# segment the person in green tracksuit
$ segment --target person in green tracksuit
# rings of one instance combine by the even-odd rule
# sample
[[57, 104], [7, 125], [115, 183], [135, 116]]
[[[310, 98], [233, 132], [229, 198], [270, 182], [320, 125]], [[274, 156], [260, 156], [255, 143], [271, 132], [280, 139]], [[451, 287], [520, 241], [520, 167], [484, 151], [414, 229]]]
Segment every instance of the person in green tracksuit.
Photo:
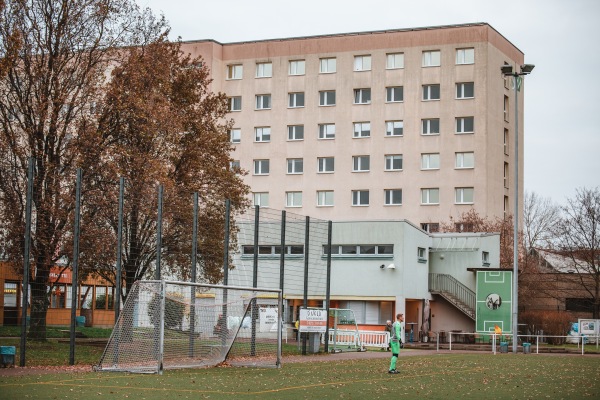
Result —
[[395, 374], [399, 373], [396, 368], [397, 359], [399, 355], [400, 349], [402, 330], [403, 314], [400, 313], [396, 315], [396, 321], [393, 323], [392, 328], [391, 338], [390, 342], [392, 355], [389, 370], [388, 372], [391, 374]]

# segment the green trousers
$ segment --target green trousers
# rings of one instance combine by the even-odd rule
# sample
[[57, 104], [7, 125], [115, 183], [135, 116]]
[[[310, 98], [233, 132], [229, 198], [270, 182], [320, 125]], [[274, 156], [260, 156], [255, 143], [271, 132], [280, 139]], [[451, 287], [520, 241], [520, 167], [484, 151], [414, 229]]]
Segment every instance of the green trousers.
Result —
[[392, 355], [389, 370], [395, 370], [396, 368], [397, 359], [399, 355], [400, 348], [400, 344], [399, 341], [391, 341], [390, 344]]

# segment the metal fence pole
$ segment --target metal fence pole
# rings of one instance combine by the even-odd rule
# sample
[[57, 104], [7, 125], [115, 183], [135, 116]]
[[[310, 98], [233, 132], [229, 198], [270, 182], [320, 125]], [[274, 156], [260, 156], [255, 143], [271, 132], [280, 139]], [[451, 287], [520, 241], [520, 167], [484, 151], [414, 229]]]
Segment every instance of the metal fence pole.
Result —
[[76, 315], [78, 299], [78, 271], [79, 249], [80, 221], [81, 184], [82, 178], [82, 168], [77, 168], [76, 189], [75, 210], [74, 221], [74, 234], [73, 253], [72, 276], [71, 320], [70, 331], [70, 344], [69, 365], [74, 365], [75, 361], [75, 335]]
[[328, 225], [327, 254], [327, 266], [326, 289], [326, 320], [327, 318], [325, 337], [325, 344], [324, 349], [327, 354], [329, 351], [329, 324], [330, 298], [331, 276], [331, 256], [332, 234], [332, 221], [328, 221]]
[[119, 183], [119, 195], [118, 218], [117, 247], [116, 273], [115, 280], [116, 287], [115, 304], [115, 324], [118, 320], [120, 311], [120, 303], [122, 288], [122, 239], [123, 219], [124, 197], [124, 177], [121, 177]]
[[[197, 249], [198, 227], [198, 192], [193, 193], [193, 218], [192, 241], [191, 268], [191, 278], [193, 283], [196, 283], [197, 277]], [[192, 358], [194, 354], [195, 320], [195, 294], [196, 290], [193, 285], [190, 289], [190, 329], [189, 354]]]
[[161, 260], [162, 238], [162, 214], [163, 190], [163, 185], [159, 185], [158, 190], [158, 205], [157, 228], [156, 251], [156, 262], [155, 279], [160, 281], [161, 277]]
[[21, 327], [20, 350], [20, 366], [24, 368], [26, 359], [26, 345], [27, 323], [27, 316], [29, 292], [30, 255], [32, 202], [33, 188], [34, 166], [34, 157], [29, 157], [28, 174], [27, 190], [26, 201], [26, 211], [25, 215], [26, 223], [25, 232], [24, 257], [23, 286], [21, 308]]

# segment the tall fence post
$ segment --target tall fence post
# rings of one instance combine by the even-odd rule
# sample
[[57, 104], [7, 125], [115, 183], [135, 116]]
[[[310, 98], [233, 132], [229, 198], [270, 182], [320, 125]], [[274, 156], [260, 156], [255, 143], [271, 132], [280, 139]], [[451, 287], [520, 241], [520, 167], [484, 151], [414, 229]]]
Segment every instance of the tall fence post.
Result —
[[74, 366], [75, 360], [75, 338], [76, 316], [78, 297], [78, 272], [79, 250], [80, 220], [81, 187], [82, 175], [82, 168], [77, 168], [76, 189], [75, 210], [74, 221], [74, 234], [73, 253], [72, 276], [71, 316], [70, 335], [70, 345], [69, 364]]
[[[308, 305], [308, 288], [309, 266], [309, 260], [310, 228], [310, 217], [306, 215], [305, 220], [305, 233], [304, 256], [304, 272], [303, 305], [305, 309]], [[302, 355], [306, 355], [307, 351], [307, 335], [305, 331], [302, 335]]]
[[[198, 228], [198, 192], [193, 193], [193, 216], [192, 239], [191, 269], [191, 279], [193, 283], [196, 283], [197, 277], [197, 250]], [[195, 322], [195, 297], [196, 291], [195, 286], [190, 286], [190, 329], [189, 354], [192, 358], [194, 354]]]
[[161, 184], [158, 188], [158, 205], [157, 228], [156, 251], [156, 262], [155, 279], [160, 281], [161, 277], [161, 260], [162, 238], [162, 213], [163, 191], [163, 185]]
[[115, 282], [116, 286], [115, 305], [115, 323], [117, 323], [120, 313], [120, 304], [122, 288], [122, 238], [124, 203], [124, 177], [121, 177], [119, 181], [119, 194], [118, 217], [117, 247], [116, 257], [116, 271]]
[[324, 349], [327, 354], [329, 351], [329, 322], [330, 300], [331, 274], [331, 254], [332, 232], [332, 221], [328, 221], [327, 252], [327, 265], [326, 288], [326, 316], [327, 320], [325, 336], [325, 344]]
[[[255, 208], [254, 235], [253, 263], [253, 286], [255, 289], [258, 285], [258, 262], [259, 234], [260, 212], [260, 206], [256, 205]], [[251, 322], [251, 354], [253, 357], [256, 353], [256, 345], [255, 341], [256, 337], [256, 321], [258, 317], [257, 303], [256, 298], [253, 298], [251, 304], [252, 315]]]
[[30, 255], [31, 227], [32, 202], [33, 188], [34, 166], [34, 157], [29, 157], [28, 174], [27, 190], [26, 199], [26, 211], [25, 215], [26, 223], [25, 232], [24, 255], [23, 287], [21, 309], [21, 327], [20, 350], [20, 366], [24, 368], [26, 357], [26, 346], [27, 324], [27, 315], [29, 292]]
[[[223, 280], [226, 287], [228, 284], [229, 258], [229, 247], [230, 225], [230, 199], [225, 199], [225, 210], [224, 233], [224, 246], [223, 253], [224, 251], [223, 259], [224, 277]], [[223, 299], [222, 314], [227, 322], [228, 309], [227, 305], [228, 301], [228, 290], [225, 288], [223, 292]], [[225, 338], [223, 335], [222, 340], [222, 346], [225, 342]]]

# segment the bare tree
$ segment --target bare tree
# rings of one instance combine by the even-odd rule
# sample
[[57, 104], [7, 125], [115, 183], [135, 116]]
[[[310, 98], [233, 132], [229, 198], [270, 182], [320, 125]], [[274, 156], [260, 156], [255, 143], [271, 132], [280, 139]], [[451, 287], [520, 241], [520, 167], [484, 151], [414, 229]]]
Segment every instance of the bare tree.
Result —
[[[79, 156], [80, 132], [94, 119], [89, 107], [98, 99], [105, 82], [105, 73], [115, 47], [131, 42], [130, 30], [138, 20], [137, 7], [132, 0], [85, 0], [69, 1], [47, 0], [5, 0], [0, 27], [0, 55], [13, 54], [14, 58], [0, 78], [0, 216], [2, 225], [0, 230], [6, 253], [13, 265], [22, 267], [27, 171], [30, 156], [35, 160], [35, 176], [33, 184], [33, 207], [35, 211], [31, 236], [31, 255], [35, 273], [31, 282], [31, 324], [29, 336], [34, 339], [45, 339], [48, 302], [47, 286], [51, 269], [59, 259], [69, 256], [69, 234], [73, 217], [75, 169], [81, 165]], [[13, 45], [18, 37], [18, 51]]]
[[560, 219], [560, 209], [551, 199], [542, 197], [535, 193], [526, 191], [524, 198], [524, 208], [523, 229], [524, 245], [527, 250], [535, 248], [546, 248], [550, 246], [555, 236], [556, 227]]
[[557, 241], [560, 254], [568, 258], [570, 265], [576, 272], [572, 274], [565, 274], [564, 278], [576, 282], [587, 296], [587, 300], [591, 305], [594, 318], [600, 318], [600, 189], [597, 187], [593, 189], [582, 188], [577, 190], [575, 197], [569, 199], [566, 205], [562, 207], [563, 217], [558, 228], [558, 234]]

